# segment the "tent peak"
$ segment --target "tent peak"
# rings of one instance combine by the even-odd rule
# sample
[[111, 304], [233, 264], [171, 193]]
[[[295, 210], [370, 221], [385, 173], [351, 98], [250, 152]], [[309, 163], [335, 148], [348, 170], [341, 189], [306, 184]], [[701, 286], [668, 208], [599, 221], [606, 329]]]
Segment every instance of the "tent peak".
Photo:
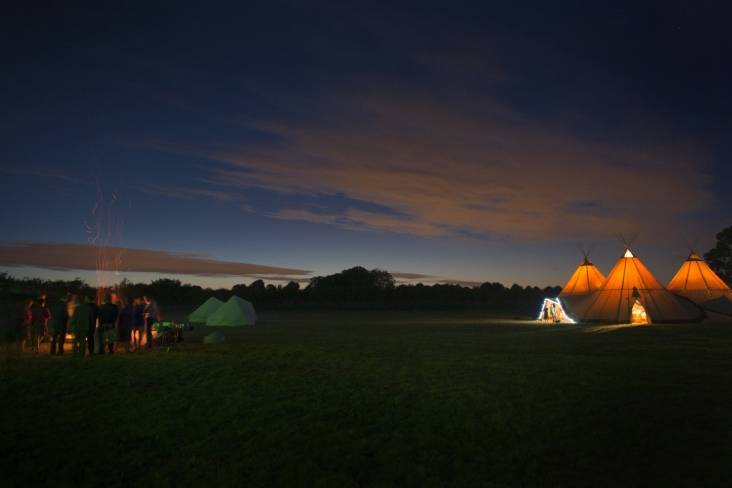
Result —
[[625, 252], [623, 256], [625, 258], [633, 258], [635, 257], [629, 248], [626, 248]]
[[692, 251], [687, 258], [687, 261], [701, 261], [703, 260], [699, 255]]

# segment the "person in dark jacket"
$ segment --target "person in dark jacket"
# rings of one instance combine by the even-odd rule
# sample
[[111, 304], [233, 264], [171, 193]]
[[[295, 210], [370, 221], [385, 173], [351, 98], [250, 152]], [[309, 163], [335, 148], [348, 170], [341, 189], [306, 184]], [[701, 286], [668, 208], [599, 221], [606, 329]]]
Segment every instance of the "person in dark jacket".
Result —
[[[94, 328], [95, 320], [96, 319], [94, 310], [91, 306], [91, 302], [88, 297], [83, 303], [76, 303], [73, 314], [70, 321], [70, 325], [74, 335], [74, 356], [84, 356], [86, 352], [86, 346], [89, 339], [89, 330]], [[91, 341], [90, 347], [94, 344]]]
[[145, 306], [141, 298], [138, 297], [133, 300], [134, 320], [132, 331], [132, 338], [135, 351], [139, 351], [142, 340], [142, 336], [144, 333], [145, 328], [144, 311]]
[[130, 352], [130, 343], [132, 331], [135, 324], [135, 306], [131, 303], [124, 305], [120, 298], [121, 307], [117, 322], [117, 344], [125, 348], [125, 352]]
[[112, 297], [108, 294], [105, 298], [104, 303], [99, 309], [98, 315], [99, 319], [99, 324], [98, 343], [95, 352], [98, 354], [105, 354], [105, 344], [109, 353], [113, 353], [115, 338], [115, 329], [119, 313], [119, 309], [117, 305], [112, 302]]
[[50, 355], [63, 355], [64, 351], [64, 346], [69, 318], [68, 311], [68, 302], [69, 298], [68, 296], [50, 304], [49, 332], [51, 336], [51, 340]]
[[90, 296], [86, 296], [86, 303], [91, 311], [91, 322], [88, 329], [87, 334], [87, 343], [89, 350], [89, 354], [91, 355], [95, 353], [95, 337], [97, 334], [97, 320], [99, 316], [99, 308], [94, 298]]

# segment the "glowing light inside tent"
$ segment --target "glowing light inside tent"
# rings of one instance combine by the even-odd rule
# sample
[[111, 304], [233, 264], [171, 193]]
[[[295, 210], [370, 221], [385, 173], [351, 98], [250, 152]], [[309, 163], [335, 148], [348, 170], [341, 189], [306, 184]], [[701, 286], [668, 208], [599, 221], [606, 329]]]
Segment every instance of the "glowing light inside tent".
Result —
[[544, 298], [544, 300], [537, 320], [546, 323], [577, 323], [565, 311], [559, 299]]
[[626, 250], [623, 257], [626, 258], [633, 258], [634, 256], [630, 250], [631, 249], [626, 249]]
[[631, 324], [646, 324], [650, 323], [648, 316], [645, 309], [640, 302], [636, 299], [632, 307], [631, 312]]

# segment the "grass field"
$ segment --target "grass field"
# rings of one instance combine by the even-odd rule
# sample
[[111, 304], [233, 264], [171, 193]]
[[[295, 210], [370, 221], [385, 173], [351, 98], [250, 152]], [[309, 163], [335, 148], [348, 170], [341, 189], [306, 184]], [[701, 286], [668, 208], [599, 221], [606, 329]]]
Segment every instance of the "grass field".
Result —
[[730, 485], [732, 481], [732, 325], [661, 325], [627, 328], [555, 327], [450, 314], [295, 313], [264, 316], [260, 326], [226, 331], [227, 344], [202, 345], [203, 329], [188, 334], [185, 342], [170, 351], [85, 358], [20, 356], [6, 349], [0, 380], [3, 384], [0, 457], [3, 486], [38, 484], [109, 485], [228, 485], [333, 486], [396, 485], [567, 486]]

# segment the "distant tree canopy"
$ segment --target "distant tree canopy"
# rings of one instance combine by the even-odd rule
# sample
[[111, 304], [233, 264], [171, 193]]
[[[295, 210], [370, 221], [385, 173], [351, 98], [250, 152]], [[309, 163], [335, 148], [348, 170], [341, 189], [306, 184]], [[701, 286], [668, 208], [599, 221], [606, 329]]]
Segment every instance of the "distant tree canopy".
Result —
[[[525, 315], [536, 313], [544, 297], [558, 295], [560, 287], [537, 288], [512, 285], [509, 289], [500, 283], [485, 283], [478, 287], [466, 287], [455, 284], [414, 285], [410, 284], [397, 285], [392, 275], [384, 270], [355, 267], [331, 275], [314, 277], [305, 288], [293, 280], [285, 285], [266, 285], [261, 279], [248, 284], [237, 284], [230, 289], [212, 289], [184, 283], [174, 279], [159, 279], [149, 283], [134, 283], [124, 280], [115, 288], [124, 299], [147, 295], [153, 297], [162, 305], [189, 305], [193, 307], [213, 296], [226, 301], [233, 293], [252, 302], [259, 309], [384, 309], [401, 310], [478, 309], [494, 312]], [[62, 296], [69, 292], [93, 296], [96, 290], [79, 279], [68, 281], [47, 281], [36, 279], [16, 279], [2, 272], [0, 276], [0, 298], [6, 301], [17, 302], [45, 291], [52, 296]]]
[[716, 246], [707, 252], [704, 257], [709, 265], [727, 284], [732, 286], [732, 225], [719, 232], [716, 236], [717, 241]]

